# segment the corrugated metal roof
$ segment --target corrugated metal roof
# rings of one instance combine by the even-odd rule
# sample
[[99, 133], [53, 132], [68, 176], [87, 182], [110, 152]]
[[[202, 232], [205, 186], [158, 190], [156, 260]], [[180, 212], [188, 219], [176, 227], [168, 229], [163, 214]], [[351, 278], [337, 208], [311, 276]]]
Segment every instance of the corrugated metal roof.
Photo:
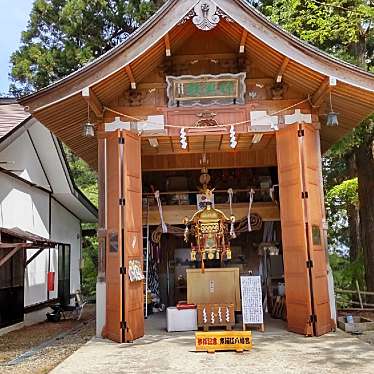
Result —
[[26, 119], [31, 115], [25, 112], [24, 108], [18, 104], [14, 101], [7, 99], [0, 99], [0, 139], [1, 139], [14, 129]]

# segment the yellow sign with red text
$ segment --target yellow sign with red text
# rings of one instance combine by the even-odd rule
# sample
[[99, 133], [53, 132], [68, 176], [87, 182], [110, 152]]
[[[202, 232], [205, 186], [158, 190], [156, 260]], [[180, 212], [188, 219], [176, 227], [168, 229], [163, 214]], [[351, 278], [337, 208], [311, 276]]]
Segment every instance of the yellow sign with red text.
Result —
[[211, 332], [196, 332], [195, 337], [196, 351], [206, 351], [209, 353], [213, 353], [216, 351], [226, 351], [233, 350], [238, 352], [249, 351], [252, 349], [252, 336], [251, 331], [213, 331]]

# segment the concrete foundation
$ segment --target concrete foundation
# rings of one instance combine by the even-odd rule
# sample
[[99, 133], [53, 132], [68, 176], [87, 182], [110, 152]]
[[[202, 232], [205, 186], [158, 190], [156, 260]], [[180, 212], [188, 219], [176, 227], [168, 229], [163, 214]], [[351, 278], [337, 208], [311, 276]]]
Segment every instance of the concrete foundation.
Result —
[[96, 336], [98, 337], [102, 337], [102, 332], [105, 325], [106, 317], [106, 282], [104, 281], [98, 280], [96, 284]]

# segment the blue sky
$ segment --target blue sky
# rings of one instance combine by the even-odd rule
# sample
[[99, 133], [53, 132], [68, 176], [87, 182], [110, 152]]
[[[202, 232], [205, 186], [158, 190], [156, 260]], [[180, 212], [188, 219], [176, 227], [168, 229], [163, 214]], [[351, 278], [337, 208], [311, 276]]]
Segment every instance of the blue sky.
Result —
[[8, 75], [9, 73], [9, 59], [12, 52], [19, 48], [21, 33], [26, 27], [33, 2], [33, 0], [0, 0], [0, 93], [7, 93], [9, 85]]

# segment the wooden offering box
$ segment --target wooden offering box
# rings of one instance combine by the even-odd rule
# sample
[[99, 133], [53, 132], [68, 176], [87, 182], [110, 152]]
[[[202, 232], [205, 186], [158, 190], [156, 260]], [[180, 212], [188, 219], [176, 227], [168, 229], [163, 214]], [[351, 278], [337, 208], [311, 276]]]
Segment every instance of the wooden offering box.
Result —
[[198, 323], [198, 327], [203, 327], [204, 331], [208, 331], [210, 327], [226, 327], [226, 330], [231, 330], [235, 325], [235, 317], [234, 304], [198, 304], [197, 307]]
[[203, 272], [199, 269], [187, 269], [187, 299], [189, 304], [234, 304], [234, 311], [241, 311], [240, 290], [239, 268], [210, 268], [212, 269], [207, 269]]

